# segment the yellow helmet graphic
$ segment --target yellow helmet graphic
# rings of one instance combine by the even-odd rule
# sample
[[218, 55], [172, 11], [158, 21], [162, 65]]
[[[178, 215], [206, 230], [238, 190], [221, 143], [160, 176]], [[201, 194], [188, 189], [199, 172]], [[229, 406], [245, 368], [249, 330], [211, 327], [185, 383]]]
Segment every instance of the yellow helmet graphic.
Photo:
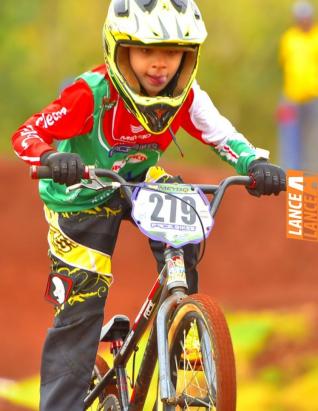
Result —
[[[164, 132], [169, 126], [188, 94], [196, 75], [201, 43], [203, 43], [207, 35], [206, 29], [199, 10], [193, 0], [111, 0], [108, 13], [103, 30], [104, 50], [105, 60], [112, 82], [130, 110], [148, 132], [158, 134]], [[168, 86], [169, 91], [165, 90], [162, 95], [152, 96], [144, 95], [139, 82], [131, 67], [129, 59], [129, 46], [147, 46], [180, 48], [183, 52], [181, 64], [176, 74]]]

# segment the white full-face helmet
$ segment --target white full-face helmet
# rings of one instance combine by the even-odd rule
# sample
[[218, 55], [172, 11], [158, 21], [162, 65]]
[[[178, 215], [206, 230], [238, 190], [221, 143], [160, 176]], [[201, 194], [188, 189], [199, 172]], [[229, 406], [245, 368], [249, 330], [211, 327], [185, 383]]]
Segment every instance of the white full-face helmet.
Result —
[[[105, 60], [111, 80], [127, 106], [143, 126], [149, 132], [157, 134], [164, 132], [170, 125], [186, 98], [196, 75], [201, 44], [203, 43], [207, 35], [206, 29], [199, 10], [193, 0], [111, 0], [108, 13], [103, 30], [104, 50]], [[129, 46], [147, 46], [180, 48], [184, 52], [180, 66], [176, 74], [169, 84], [159, 95], [152, 97], [145, 95], [137, 78], [131, 67], [129, 57]]]

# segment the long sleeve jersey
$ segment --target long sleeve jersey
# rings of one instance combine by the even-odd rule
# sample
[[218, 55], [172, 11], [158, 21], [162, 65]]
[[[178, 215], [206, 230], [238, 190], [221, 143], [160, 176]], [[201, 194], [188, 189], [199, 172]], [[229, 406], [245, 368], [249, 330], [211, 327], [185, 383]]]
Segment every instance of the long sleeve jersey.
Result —
[[[130, 113], [108, 76], [107, 70], [103, 65], [80, 76], [62, 92], [59, 98], [27, 120], [12, 136], [15, 153], [28, 164], [39, 165], [42, 154], [53, 149], [60, 151], [78, 153], [85, 164], [110, 169], [118, 173], [128, 180], [132, 180], [145, 173], [148, 168], [156, 164], [173, 139], [172, 134], [169, 129], [160, 134], [153, 134], [145, 130], [135, 117]], [[181, 126], [192, 136], [213, 149], [220, 157], [233, 166], [239, 174], [246, 174], [249, 165], [256, 157], [256, 150], [242, 134], [238, 133], [229, 121], [218, 112], [208, 96], [195, 81], [184, 103], [173, 120], [171, 127], [174, 135]], [[49, 207], [56, 211], [75, 211], [93, 207], [106, 201], [110, 192], [97, 193], [83, 188], [67, 194], [66, 187], [49, 180], [41, 180], [40, 185], [40, 196]]]

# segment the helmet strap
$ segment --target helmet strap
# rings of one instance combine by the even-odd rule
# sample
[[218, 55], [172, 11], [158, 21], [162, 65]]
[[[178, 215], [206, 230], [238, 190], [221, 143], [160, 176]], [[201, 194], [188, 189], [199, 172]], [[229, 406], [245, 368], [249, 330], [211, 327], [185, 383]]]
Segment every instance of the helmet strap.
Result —
[[171, 127], [169, 127], [169, 131], [175, 144], [178, 149], [180, 154], [181, 154], [181, 157], [184, 157], [184, 154], [182, 150], [180, 145], [179, 144], [175, 135]]

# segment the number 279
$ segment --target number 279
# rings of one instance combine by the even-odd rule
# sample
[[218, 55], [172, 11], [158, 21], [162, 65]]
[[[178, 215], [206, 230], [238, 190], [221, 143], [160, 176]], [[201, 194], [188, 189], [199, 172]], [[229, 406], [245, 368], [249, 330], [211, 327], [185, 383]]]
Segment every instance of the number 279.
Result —
[[[183, 196], [181, 199], [171, 195], [167, 194], [164, 196], [165, 200], [170, 201], [170, 208], [169, 223], [176, 223], [177, 211], [177, 203], [181, 204], [181, 212], [182, 214], [181, 219], [183, 223], [190, 225], [194, 224], [196, 219], [195, 207], [196, 205], [195, 200], [190, 196]], [[152, 203], [156, 203], [154, 209], [151, 215], [151, 221], [164, 222], [165, 218], [159, 215], [162, 209], [164, 201], [163, 196], [157, 193], [151, 193], [148, 200]]]

